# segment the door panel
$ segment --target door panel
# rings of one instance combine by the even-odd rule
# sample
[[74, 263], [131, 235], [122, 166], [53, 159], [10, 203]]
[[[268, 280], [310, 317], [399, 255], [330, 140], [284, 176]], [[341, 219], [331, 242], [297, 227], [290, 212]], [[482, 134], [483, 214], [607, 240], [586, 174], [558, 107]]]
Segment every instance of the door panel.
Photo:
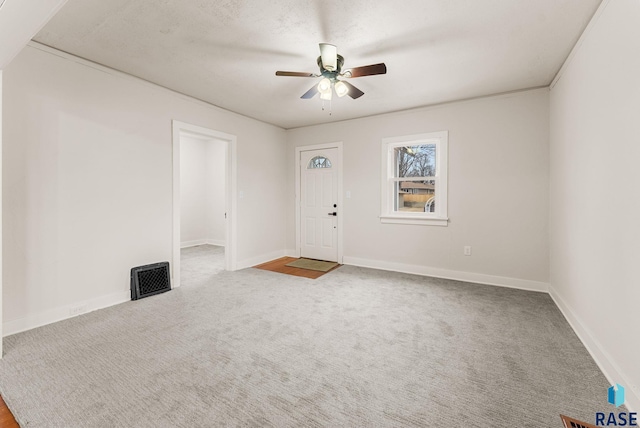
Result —
[[306, 195], [305, 199], [306, 201], [307, 207], [315, 207], [316, 197], [315, 189], [316, 189], [316, 175], [309, 175], [307, 176]]
[[336, 196], [334, 190], [333, 182], [334, 174], [332, 170], [331, 172], [322, 172], [322, 207], [333, 208], [333, 204], [335, 203]]
[[[338, 201], [337, 177], [339, 165], [337, 148], [300, 151], [301, 203], [300, 211], [301, 219], [301, 257], [330, 261], [337, 261], [338, 255], [337, 241], [338, 231], [337, 217], [331, 214], [338, 211], [338, 207], [334, 207]], [[327, 162], [309, 162], [313, 159], [320, 157], [330, 160]]]
[[315, 233], [316, 229], [315, 227], [316, 219], [307, 217], [305, 220], [306, 231], [307, 232], [302, 235], [306, 238], [305, 242], [306, 246], [311, 246], [311, 247], [315, 246]]
[[333, 227], [334, 220], [330, 219], [322, 219], [322, 230], [321, 228], [322, 236], [322, 247], [327, 249], [333, 248], [334, 244], [333, 230], [335, 230]]

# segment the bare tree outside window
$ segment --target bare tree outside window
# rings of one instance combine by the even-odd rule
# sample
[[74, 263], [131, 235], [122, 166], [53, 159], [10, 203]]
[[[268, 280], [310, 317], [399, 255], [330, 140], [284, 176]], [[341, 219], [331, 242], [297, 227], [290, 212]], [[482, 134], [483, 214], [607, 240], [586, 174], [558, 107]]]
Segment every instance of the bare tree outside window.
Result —
[[398, 147], [394, 149], [395, 153], [397, 169], [397, 177], [433, 177], [436, 173], [436, 146], [432, 144], [427, 145], [409, 146]]
[[[396, 176], [398, 178], [405, 178], [407, 181], [398, 181], [396, 185], [396, 210], [407, 212], [433, 212], [435, 208], [433, 201], [435, 194], [435, 183], [434, 178], [436, 174], [436, 148], [435, 144], [425, 144], [421, 145], [401, 146], [394, 148]], [[430, 204], [427, 202], [431, 200]]]
[[413, 224], [445, 226], [448, 224], [447, 209], [448, 131], [440, 131], [421, 134], [384, 138], [382, 142], [382, 206], [380, 219], [382, 223]]

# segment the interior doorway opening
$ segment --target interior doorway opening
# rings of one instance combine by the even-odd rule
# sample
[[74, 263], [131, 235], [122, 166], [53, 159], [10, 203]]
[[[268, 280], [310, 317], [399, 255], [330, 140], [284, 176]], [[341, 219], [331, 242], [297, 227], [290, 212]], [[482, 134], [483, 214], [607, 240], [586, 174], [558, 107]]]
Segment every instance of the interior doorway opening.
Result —
[[181, 249], [205, 244], [226, 247], [225, 224], [226, 207], [225, 202], [225, 141], [188, 133], [181, 133], [180, 138], [181, 234]]
[[[235, 152], [236, 136], [173, 120], [173, 256], [172, 283], [175, 288], [181, 286], [181, 250], [206, 245], [220, 250], [212, 253], [224, 253], [224, 270], [236, 270], [235, 221]], [[220, 264], [220, 262], [212, 259], [211, 264]]]

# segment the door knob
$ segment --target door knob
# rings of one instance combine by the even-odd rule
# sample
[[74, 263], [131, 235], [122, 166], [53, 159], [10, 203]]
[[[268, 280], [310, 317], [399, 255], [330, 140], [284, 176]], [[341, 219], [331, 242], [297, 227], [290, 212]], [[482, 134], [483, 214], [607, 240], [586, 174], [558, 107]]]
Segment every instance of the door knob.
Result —
[[332, 212], [328, 213], [328, 215], [333, 216], [337, 216], [337, 212]]

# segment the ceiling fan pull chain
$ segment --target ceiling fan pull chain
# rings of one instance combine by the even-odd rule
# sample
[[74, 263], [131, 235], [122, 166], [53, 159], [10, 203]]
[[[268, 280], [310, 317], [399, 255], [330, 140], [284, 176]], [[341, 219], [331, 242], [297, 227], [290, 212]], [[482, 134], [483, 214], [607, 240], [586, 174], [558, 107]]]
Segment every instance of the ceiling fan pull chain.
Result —
[[[332, 100], [329, 100], [329, 114], [331, 117], [332, 113]], [[322, 111], [326, 110], [325, 109], [325, 103], [323, 99], [322, 101]]]

